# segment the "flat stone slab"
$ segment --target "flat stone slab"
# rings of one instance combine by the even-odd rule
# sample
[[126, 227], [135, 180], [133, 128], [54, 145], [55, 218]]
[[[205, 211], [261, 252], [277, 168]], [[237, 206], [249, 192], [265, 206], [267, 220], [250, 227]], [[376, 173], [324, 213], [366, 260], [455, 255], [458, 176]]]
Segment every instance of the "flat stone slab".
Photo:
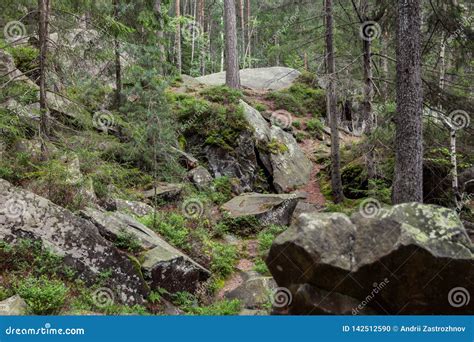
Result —
[[[270, 67], [266, 68], [253, 68], [240, 70], [241, 85], [244, 87], [256, 90], [281, 90], [290, 87], [300, 75], [300, 72], [292, 68], [280, 67]], [[213, 86], [225, 84], [225, 79], [226, 71], [217, 73], [196, 78], [198, 82]]]

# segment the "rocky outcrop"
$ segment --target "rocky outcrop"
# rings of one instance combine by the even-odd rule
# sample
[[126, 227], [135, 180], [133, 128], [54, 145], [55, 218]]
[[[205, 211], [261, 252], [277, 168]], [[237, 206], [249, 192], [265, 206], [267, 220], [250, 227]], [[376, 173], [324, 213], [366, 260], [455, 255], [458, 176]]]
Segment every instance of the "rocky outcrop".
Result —
[[163, 183], [158, 183], [153, 188], [143, 192], [143, 197], [150, 200], [163, 199], [171, 199], [169, 200], [176, 199], [180, 195], [183, 189], [183, 184]]
[[81, 216], [82, 216], [91, 222], [98, 228], [100, 233], [106, 238], [111, 241], [115, 241], [120, 235], [126, 234], [135, 236], [139, 243], [142, 249], [150, 249], [155, 247], [159, 244], [156, 240], [160, 239], [155, 232], [150, 229], [126, 214], [119, 212], [107, 212], [97, 209], [87, 208], [81, 211]]
[[272, 278], [273, 277], [262, 276], [254, 272], [243, 274], [244, 281], [240, 286], [225, 294], [226, 299], [239, 299], [245, 309], [260, 309], [271, 303], [273, 290], [276, 288], [276, 284]]
[[[278, 285], [290, 289], [294, 297], [299, 299], [289, 308], [292, 313], [304, 313], [308, 307], [322, 306], [317, 299], [323, 291], [335, 293], [359, 300], [363, 309], [371, 309], [383, 314], [474, 314], [474, 303], [469, 298], [474, 292], [474, 268], [473, 247], [460, 220], [452, 210], [438, 206], [409, 203], [372, 211], [364, 209], [350, 218], [341, 213], [320, 213], [302, 214], [293, 226], [276, 238], [271, 248], [266, 262]], [[354, 308], [354, 300], [346, 298], [330, 310], [324, 309], [316, 312], [343, 314]], [[304, 283], [314, 287], [316, 292], [308, 290]]]
[[[240, 76], [242, 87], [249, 88], [255, 90], [279, 90], [290, 87], [296, 79], [300, 76], [300, 72], [294, 69], [283, 67], [270, 67], [266, 68], [257, 68], [240, 70]], [[208, 85], [225, 85], [225, 72], [220, 72], [218, 73], [212, 74], [196, 78], [198, 82]]]
[[259, 111], [250, 106], [243, 101], [241, 101], [244, 111], [245, 118], [254, 131], [255, 144], [258, 150], [260, 159], [268, 173], [272, 176], [273, 185], [277, 192], [282, 193], [290, 192], [308, 183], [310, 179], [312, 164], [301, 149], [292, 135], [276, 125], [270, 125], [262, 116]]
[[108, 272], [112, 275], [107, 279], [106, 285], [115, 293], [115, 300], [120, 303], [131, 304], [140, 304], [147, 292], [147, 286], [129, 258], [114, 247], [114, 245], [102, 237], [96, 227], [91, 223], [54, 204], [46, 199], [24, 190], [15, 187], [4, 180], [0, 180], [0, 238], [9, 243], [15, 243], [20, 239], [31, 239], [41, 241], [44, 246], [63, 258], [65, 264], [77, 271], [78, 276], [88, 284], [93, 284], [99, 280], [101, 274]]
[[0, 302], [0, 316], [16, 316], [25, 315], [27, 312], [28, 307], [26, 303], [20, 296], [16, 295], [1, 301]]
[[145, 278], [149, 280], [152, 289], [156, 289], [163, 288], [172, 293], [180, 291], [195, 292], [198, 288], [199, 284], [210, 277], [210, 272], [206, 269], [176, 249], [161, 240], [160, 244], [155, 248], [143, 254], [141, 258], [143, 259], [142, 267]]
[[188, 177], [193, 184], [199, 189], [202, 190], [208, 188], [209, 188], [212, 183], [213, 179], [211, 175], [207, 169], [201, 166], [198, 166], [188, 172]]
[[152, 289], [164, 288], [170, 292], [183, 291], [194, 292], [200, 283], [205, 280], [210, 276], [210, 272], [190, 258], [170, 245], [150, 229], [129, 216], [119, 212], [106, 212], [89, 208], [82, 211], [81, 214], [96, 225], [103, 236], [114, 242], [121, 234], [131, 234], [136, 237], [142, 249], [144, 251], [139, 259], [143, 261], [141, 267], [146, 280], [149, 281]]
[[220, 208], [232, 217], [256, 217], [264, 225], [274, 224], [285, 225], [289, 224], [294, 210], [299, 200], [305, 197], [299, 194], [266, 194], [248, 193], [235, 197]]
[[231, 151], [219, 146], [210, 145], [205, 147], [206, 158], [211, 172], [215, 178], [225, 176], [238, 179], [240, 187], [237, 192], [248, 192], [253, 191], [257, 176], [258, 169], [257, 162], [257, 157], [255, 153], [255, 143], [253, 138], [251, 132], [242, 132], [237, 139], [236, 148]]
[[107, 201], [107, 210], [117, 211], [121, 212], [125, 214], [131, 214], [138, 217], [142, 217], [153, 213], [154, 208], [147, 204], [142, 202], [137, 201], [125, 200], [118, 198], [114, 198]]

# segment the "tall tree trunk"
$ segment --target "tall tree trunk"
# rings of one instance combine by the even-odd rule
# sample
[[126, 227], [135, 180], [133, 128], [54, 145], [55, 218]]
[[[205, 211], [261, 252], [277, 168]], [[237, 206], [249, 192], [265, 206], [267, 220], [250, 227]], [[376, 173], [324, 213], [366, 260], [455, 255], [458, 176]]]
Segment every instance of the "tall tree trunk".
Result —
[[[176, 25], [175, 47], [176, 61], [176, 66], [178, 70], [178, 73], [181, 74], [182, 72], [182, 63], [181, 42], [181, 26], [179, 22]], [[175, 2], [175, 6], [176, 18], [178, 18], [181, 16], [180, 11], [180, 0], [176, 0]]]
[[397, 112], [395, 118], [396, 133], [395, 142], [395, 174], [392, 193], [392, 199], [394, 204], [414, 201], [423, 202], [423, 147], [422, 124], [422, 109], [423, 101], [421, 71], [421, 0], [398, 0], [397, 33], [397, 79], [396, 83], [397, 91]]
[[253, 29], [251, 26], [251, 5], [250, 0], [247, 0], [247, 41], [246, 58], [248, 61], [248, 67], [250, 68], [252, 67], [251, 58], [252, 47], [251, 44], [252, 31]]
[[158, 70], [160, 70], [160, 74], [163, 75], [165, 74], [166, 53], [165, 49], [164, 40], [164, 23], [162, 9], [162, 0], [155, 0], [155, 5], [154, 7], [155, 15], [157, 18], [160, 27], [159, 28], [156, 33], [158, 42], [160, 57], [159, 55], [160, 65], [158, 66]]
[[237, 34], [236, 15], [235, 0], [224, 0], [224, 11], [225, 33], [226, 59], [226, 85], [231, 88], [240, 88], [239, 61], [238, 55]]
[[382, 57], [381, 64], [383, 76], [385, 80], [384, 79], [383, 88], [383, 93], [384, 101], [387, 102], [389, 98], [389, 75], [388, 58], [386, 57], [385, 56], [388, 56], [388, 43], [389, 35], [388, 31], [384, 28], [383, 33], [381, 36], [382, 42], [382, 53], [384, 57]]
[[242, 67], [245, 68], [246, 47], [245, 40], [245, 13], [244, 9], [245, 5], [245, 0], [239, 0], [240, 15], [241, 23], [241, 40], [242, 47], [241, 51], [242, 57]]
[[[116, 75], [115, 80], [116, 86], [115, 101], [115, 105], [117, 109], [121, 106], [122, 88], [121, 64], [120, 57], [120, 45], [118, 37], [118, 32], [115, 32], [114, 37], [114, 42], [115, 64], [115, 73]], [[119, 12], [119, 0], [114, 0], [113, 4], [114, 6], [114, 16], [115, 20], [118, 20]]]
[[49, 0], [38, 0], [39, 18], [38, 26], [39, 44], [40, 49], [39, 60], [39, 68], [40, 76], [39, 80], [40, 86], [40, 110], [41, 114], [40, 129], [40, 136], [47, 138], [50, 134], [50, 129], [48, 119], [49, 114], [48, 110], [46, 92], [46, 69], [47, 47], [49, 16]]
[[[365, 124], [364, 132], [367, 138], [367, 148], [365, 157], [369, 183], [369, 191], [373, 188], [371, 180], [375, 180], [376, 175], [373, 145], [370, 144], [370, 137], [372, 133], [374, 124], [374, 119], [372, 106], [373, 98], [373, 76], [372, 67], [371, 44], [371, 39], [363, 39], [363, 70], [365, 87], [364, 88], [364, 99], [362, 104], [363, 120]], [[361, 3], [361, 13], [363, 21], [368, 21], [369, 6], [367, 0], [363, 0]]]
[[325, 0], [326, 20], [326, 39], [327, 61], [328, 83], [327, 100], [328, 114], [330, 123], [331, 135], [331, 181], [332, 191], [335, 203], [339, 203], [343, 201], [344, 197], [342, 188], [342, 184], [340, 170], [339, 140], [339, 136], [337, 114], [337, 104], [335, 84], [335, 62], [333, 42], [333, 25], [332, 4], [332, 0]]
[[199, 21], [200, 27], [202, 31], [200, 32], [202, 36], [200, 40], [200, 71], [201, 75], [205, 74], [207, 48], [209, 44], [204, 33], [206, 32], [205, 11], [205, 0], [200, 0], [199, 5], [200, 3], [199, 10]]

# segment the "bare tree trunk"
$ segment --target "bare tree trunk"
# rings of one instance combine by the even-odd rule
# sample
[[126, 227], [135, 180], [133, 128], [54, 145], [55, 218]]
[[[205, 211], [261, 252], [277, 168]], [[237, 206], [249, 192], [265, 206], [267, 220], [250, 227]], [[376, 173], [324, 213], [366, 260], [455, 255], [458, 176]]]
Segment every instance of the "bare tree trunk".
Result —
[[[181, 26], [179, 22], [178, 22], [176, 26], [175, 48], [176, 58], [176, 64], [178, 71], [179, 74], [183, 73], [182, 72], [182, 63], [181, 42]], [[176, 0], [175, 5], [175, 7], [176, 17], [179, 18], [181, 14], [180, 13], [180, 0]]]
[[326, 18], [326, 40], [327, 60], [328, 84], [327, 99], [328, 115], [330, 123], [331, 135], [331, 181], [332, 191], [335, 203], [339, 203], [343, 201], [344, 197], [342, 188], [342, 184], [340, 172], [339, 138], [337, 114], [337, 104], [335, 84], [335, 63], [333, 41], [333, 25], [332, 4], [332, 0], [325, 0]]
[[235, 0], [224, 0], [224, 11], [225, 33], [226, 57], [226, 85], [231, 88], [240, 88], [239, 61], [238, 55], [237, 34], [236, 15]]
[[246, 58], [248, 61], [248, 65], [250, 69], [252, 67], [251, 62], [251, 54], [252, 50], [251, 41], [253, 27], [252, 29], [251, 24], [251, 5], [250, 0], [247, 0], [247, 41]]
[[398, 0], [397, 33], [397, 113], [395, 117], [396, 134], [395, 141], [395, 174], [392, 193], [392, 199], [394, 204], [414, 201], [423, 202], [423, 150], [422, 119], [423, 101], [421, 71], [421, 0]]
[[206, 57], [207, 47], [209, 43], [204, 35], [206, 31], [205, 12], [205, 0], [200, 0], [199, 13], [199, 21], [202, 31], [201, 33], [203, 36], [200, 42], [201, 46], [200, 53], [200, 68], [201, 76], [205, 74], [206, 61]]
[[[115, 81], [116, 84], [115, 103], [116, 108], [119, 108], [121, 106], [122, 82], [121, 70], [120, 51], [120, 45], [117, 32], [115, 32], [114, 37], [114, 42], [115, 64], [115, 72], [116, 76]], [[114, 0], [114, 17], [117, 21], [119, 14], [119, 0]]]
[[49, 0], [38, 0], [39, 18], [38, 32], [39, 38], [39, 45], [40, 49], [39, 60], [40, 76], [39, 80], [40, 86], [40, 110], [41, 114], [40, 129], [40, 136], [47, 138], [50, 134], [50, 129], [48, 119], [49, 114], [48, 111], [46, 89], [46, 63], [48, 30], [49, 16]]
[[[365, 86], [364, 89], [364, 99], [362, 104], [363, 120], [365, 124], [364, 132], [367, 138], [367, 148], [365, 157], [369, 183], [369, 190], [372, 190], [373, 186], [373, 181], [376, 177], [375, 163], [373, 146], [370, 143], [370, 137], [372, 133], [374, 124], [374, 120], [372, 107], [373, 97], [373, 76], [372, 67], [371, 44], [370, 39], [363, 39], [363, 70]], [[367, 21], [368, 19], [369, 6], [367, 0], [363, 0], [361, 3], [362, 20]]]
[[158, 68], [160, 71], [161, 76], [165, 74], [166, 53], [164, 43], [164, 23], [161, 2], [163, 1], [161, 0], [155, 0], [155, 4], [154, 8], [155, 12], [155, 16], [156, 16], [160, 27], [157, 31], [157, 37], [160, 54], [159, 58], [160, 62], [160, 66]]
[[245, 40], [245, 14], [244, 8], [245, 4], [245, 0], [239, 0], [240, 15], [241, 23], [241, 37], [242, 43], [241, 41], [242, 47], [241, 51], [242, 57], [242, 67], [245, 68], [246, 47]]
[[388, 56], [388, 32], [384, 27], [384, 30], [382, 36], [382, 53], [384, 57], [382, 57], [382, 69], [383, 75], [385, 79], [383, 85], [383, 93], [384, 101], [387, 102], [389, 98], [389, 83], [388, 81], [389, 77], [389, 73], [388, 60], [385, 56]]
[[[191, 54], [191, 65], [193, 65], [195, 52], [195, 42], [196, 38], [195, 35], [196, 31], [194, 28], [192, 31], [192, 35]], [[192, 14], [194, 23], [196, 23], [198, 22], [197, 17], [197, 1], [199, 0], [194, 0], [194, 5], [192, 10]]]

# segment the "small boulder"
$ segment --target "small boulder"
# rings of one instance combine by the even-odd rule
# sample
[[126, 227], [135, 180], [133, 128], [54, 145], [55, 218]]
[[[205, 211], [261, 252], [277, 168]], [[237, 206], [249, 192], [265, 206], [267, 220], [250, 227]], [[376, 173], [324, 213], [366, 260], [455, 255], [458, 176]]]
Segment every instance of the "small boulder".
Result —
[[182, 184], [164, 183], [162, 182], [157, 184], [153, 188], [143, 192], [143, 197], [150, 200], [160, 199], [176, 199], [181, 193], [183, 189], [184, 185]]
[[272, 277], [262, 276], [253, 272], [251, 272], [243, 275], [244, 282], [237, 288], [225, 294], [226, 299], [239, 299], [245, 308], [250, 309], [259, 309], [271, 303], [272, 295], [273, 290], [276, 288], [276, 284]]
[[0, 316], [16, 316], [25, 315], [27, 312], [28, 307], [26, 303], [20, 296], [16, 295], [15, 295], [0, 302]]
[[116, 198], [109, 203], [114, 209], [125, 214], [130, 214], [134, 215], [138, 217], [142, 217], [153, 213], [154, 208], [147, 204], [142, 202], [136, 201], [125, 200]]
[[162, 241], [159, 246], [149, 251], [145, 252], [142, 256], [143, 261], [142, 266], [145, 278], [150, 281], [150, 285], [152, 289], [163, 288], [172, 293], [176, 292], [185, 291], [193, 293], [197, 290], [200, 283], [206, 280], [210, 277], [210, 272], [190, 258], [173, 247]]
[[221, 206], [221, 209], [228, 213], [232, 217], [239, 217], [252, 216], [258, 218], [263, 225], [277, 224], [282, 225], [287, 225], [290, 223], [293, 212], [299, 200], [305, 197], [300, 194], [267, 194], [247, 193], [233, 198], [233, 199]]
[[207, 169], [201, 166], [198, 166], [188, 172], [188, 177], [195, 186], [200, 190], [208, 188], [212, 183], [213, 179], [211, 175]]

